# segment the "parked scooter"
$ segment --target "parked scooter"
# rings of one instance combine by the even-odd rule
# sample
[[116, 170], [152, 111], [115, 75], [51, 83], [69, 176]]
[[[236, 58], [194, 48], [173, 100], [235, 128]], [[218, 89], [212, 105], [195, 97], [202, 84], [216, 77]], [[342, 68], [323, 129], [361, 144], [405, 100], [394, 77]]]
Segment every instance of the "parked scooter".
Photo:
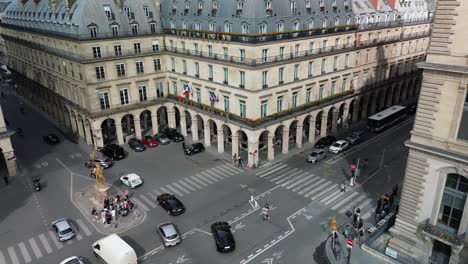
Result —
[[39, 192], [41, 189], [40, 179], [36, 178], [34, 179], [33, 180], [33, 184], [35, 191]]

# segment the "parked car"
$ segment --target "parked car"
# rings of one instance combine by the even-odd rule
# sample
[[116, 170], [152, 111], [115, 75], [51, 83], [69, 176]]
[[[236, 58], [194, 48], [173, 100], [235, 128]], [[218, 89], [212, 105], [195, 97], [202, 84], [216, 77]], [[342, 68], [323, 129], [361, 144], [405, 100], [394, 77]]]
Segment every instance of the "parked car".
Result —
[[43, 136], [43, 138], [44, 142], [49, 143], [47, 144], [52, 145], [60, 143], [60, 141], [57, 135], [52, 133], [49, 134], [45, 136]]
[[157, 197], [157, 201], [160, 206], [167, 211], [167, 213], [173, 216], [179, 215], [185, 212], [185, 207], [179, 199], [174, 195], [166, 193], [162, 194]]
[[84, 264], [83, 259], [81, 257], [73, 256], [74, 257], [70, 257], [66, 259], [59, 263], [62, 264]]
[[114, 160], [120, 160], [124, 158], [125, 158], [125, 152], [123, 148], [116, 144], [108, 144], [110, 145], [106, 145], [100, 150], [103, 155], [107, 157], [111, 158]]
[[183, 135], [179, 133], [176, 129], [172, 128], [166, 128], [164, 132], [171, 141], [175, 142], [179, 142], [184, 141], [184, 139]]
[[85, 166], [89, 168], [92, 168], [96, 163], [98, 164], [104, 169], [110, 168], [113, 164], [112, 159], [108, 158], [94, 158], [96, 159], [92, 160], [91, 159], [85, 162]]
[[348, 148], [349, 147], [349, 143], [345, 140], [339, 140], [337, 141], [329, 147], [329, 152], [337, 154], [342, 152]]
[[235, 249], [236, 246], [234, 238], [232, 234], [230, 225], [226, 222], [217, 222], [211, 225], [211, 229], [216, 245], [217, 251], [224, 253], [231, 252]]
[[134, 173], [131, 173], [120, 177], [120, 182], [125, 185], [133, 189], [143, 184], [143, 181], [140, 176]]
[[362, 142], [363, 138], [365, 134], [365, 132], [363, 131], [355, 131], [357, 132], [353, 132], [350, 136], [349, 135], [346, 139], [349, 143], [353, 145]]
[[159, 132], [161, 133], [156, 134], [155, 137], [158, 141], [160, 144], [165, 145], [169, 144], [171, 142], [165, 133]]
[[316, 142], [315, 147], [316, 148], [322, 149], [330, 145], [337, 140], [336, 139], [336, 138], [330, 135], [321, 138]]
[[315, 163], [325, 158], [326, 156], [326, 154], [324, 150], [320, 149], [315, 149], [309, 156], [308, 154], [307, 160], [308, 162]]
[[134, 150], [136, 152], [140, 152], [146, 150], [146, 146], [142, 143], [142, 141], [136, 138], [132, 138], [128, 140], [128, 144], [130, 148]]
[[190, 156], [196, 154], [200, 152], [204, 152], [205, 150], [205, 148], [203, 144], [201, 143], [195, 143], [191, 145], [188, 145], [184, 144], [183, 146], [184, 150], [184, 154]]
[[171, 223], [163, 223], [158, 226], [157, 231], [163, 243], [164, 247], [175, 246], [181, 243], [182, 239], [178, 229], [175, 224]]
[[57, 235], [58, 240], [62, 242], [71, 239], [75, 237], [75, 234], [71, 226], [66, 218], [61, 218], [54, 221], [51, 224], [53, 229]]
[[148, 136], [144, 136], [142, 141], [143, 143], [144, 144], [149, 147], [154, 147], [158, 146], [158, 141], [155, 139], [156, 138], [150, 135], [146, 135]]
[[406, 108], [406, 112], [409, 114], [415, 114], [417, 109], [417, 104], [415, 103], [411, 103], [413, 104], [409, 104]]

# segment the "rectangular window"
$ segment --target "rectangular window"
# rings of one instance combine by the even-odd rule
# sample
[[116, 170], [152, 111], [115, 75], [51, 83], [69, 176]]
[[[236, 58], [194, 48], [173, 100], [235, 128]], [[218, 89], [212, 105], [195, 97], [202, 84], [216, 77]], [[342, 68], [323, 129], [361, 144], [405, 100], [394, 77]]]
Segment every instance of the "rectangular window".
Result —
[[333, 81], [331, 84], [331, 95], [334, 95], [335, 93], [336, 85], [336, 81]]
[[321, 73], [324, 74], [326, 73], [326, 59], [322, 59], [321, 69]]
[[119, 35], [119, 29], [117, 25], [113, 25], [111, 26], [112, 34], [114, 37], [118, 37]]
[[110, 105], [109, 96], [108, 92], [100, 92], [99, 95], [100, 105], [101, 109], [106, 109], [110, 108]]
[[360, 52], [358, 52], [360, 51], [356, 52], [355, 57], [355, 64], [356, 66], [360, 64]]
[[128, 88], [123, 88], [125, 89], [120, 89], [120, 95], [121, 103], [122, 105], [126, 105], [130, 103], [129, 92]]
[[312, 102], [311, 101], [311, 90], [313, 89], [309, 88], [306, 90], [306, 103]]
[[228, 72], [228, 68], [223, 68], [223, 82], [224, 84], [228, 84], [229, 78]]
[[200, 74], [199, 76], [200, 73], [199, 72], [199, 63], [197, 62], [194, 63], [195, 71], [195, 77], [198, 78], [199, 78]]
[[93, 57], [96, 58], [101, 58], [101, 52], [100, 47], [92, 47], [93, 53]]
[[178, 87], [177, 82], [173, 81], [172, 84], [173, 90], [173, 94], [176, 95], [178, 94]]
[[156, 33], [156, 24], [154, 23], [150, 23], [150, 29], [151, 33]]
[[208, 56], [212, 57], [213, 55], [213, 49], [212, 45], [208, 45]]
[[137, 35], [138, 33], [138, 25], [134, 24], [130, 27], [132, 28], [132, 33], [133, 35]]
[[262, 88], [267, 88], [268, 86], [268, 71], [263, 71], [262, 74]]
[[198, 103], [201, 103], [201, 92], [200, 88], [196, 88], [196, 99]]
[[292, 106], [293, 108], [297, 107], [298, 103], [298, 93], [296, 92], [294, 92], [292, 96]]
[[208, 65], [208, 78], [211, 82], [213, 79], [213, 67], [212, 65]]
[[228, 48], [227, 47], [223, 47], [223, 58], [226, 60], [228, 60], [229, 57], [228, 52]]
[[463, 107], [462, 114], [459, 127], [458, 135], [458, 139], [465, 140], [467, 140], [468, 142], [468, 93], [465, 98], [464, 106]]
[[368, 49], [366, 52], [366, 63], [368, 63], [370, 58], [370, 52]]
[[160, 50], [159, 41], [157, 40], [153, 41], [152, 42], [152, 48], [154, 52], [158, 52]]
[[194, 50], [197, 55], [199, 51], [199, 45], [196, 43], [194, 43]]
[[242, 117], [246, 117], [246, 102], [242, 100], [239, 100], [239, 104], [240, 116]]
[[163, 83], [161, 82], [157, 82], [156, 84], [156, 88], [157, 96], [160, 97], [164, 96], [164, 90]]
[[114, 45], [115, 56], [122, 56], [122, 48], [120, 44], [118, 45]]
[[104, 66], [97, 66], [95, 67], [96, 75], [97, 80], [100, 80], [105, 79], [105, 75]]
[[150, 10], [148, 6], [145, 6], [143, 7], [146, 17], [149, 17], [150, 15]]
[[125, 64], [121, 63], [122, 64], [118, 64], [116, 65], [117, 75], [119, 77], [124, 77], [126, 75], [125, 68]]
[[293, 56], [298, 57], [300, 56], [300, 44], [296, 44], [295, 47], [294, 55], [295, 53], [295, 55]]
[[315, 62], [311, 61], [310, 61], [308, 65], [308, 77], [312, 77], [313, 75], [313, 63]]
[[266, 100], [262, 101], [261, 102], [261, 116], [262, 118], [267, 116], [269, 114], [267, 113], [268, 101]]
[[279, 54], [279, 59], [284, 59], [285, 51], [285, 47], [280, 47]]
[[347, 78], [344, 78], [342, 83], [341, 92], [344, 93], [346, 89], [347, 83]]
[[244, 62], [245, 60], [245, 50], [244, 49], [240, 49], [240, 62]]
[[324, 84], [321, 84], [319, 87], [319, 98], [317, 99], [321, 100], [323, 97], [324, 88]]
[[226, 96], [222, 97], [224, 98], [224, 110], [225, 112], [229, 112], [230, 106], [230, 102], [229, 97]]
[[161, 64], [161, 60], [159, 58], [155, 58], [157, 59], [154, 59], [154, 67], [155, 71], [160, 71], [162, 69]]
[[457, 234], [460, 226], [467, 197], [468, 189], [468, 180], [462, 176], [457, 174], [448, 174], [447, 177], [441, 203], [436, 226], [446, 230], [452, 233]]
[[337, 71], [338, 69], [338, 61], [339, 57], [337, 56], [334, 57], [333, 66], [333, 71]]
[[278, 96], [277, 99], [277, 112], [281, 112], [283, 109], [283, 96]]
[[240, 71], [240, 82], [239, 86], [240, 88], [244, 88], [245, 86], [245, 73], [244, 71]]
[[145, 101], [147, 101], [147, 95], [146, 86], [142, 85], [138, 87], [139, 92], [139, 96], [140, 102]]
[[90, 32], [91, 38], [96, 38], [97, 36], [97, 28], [95, 27], [91, 27], [89, 28]]
[[299, 64], [295, 64], [294, 67], [294, 81], [300, 80], [299, 79]]
[[279, 84], [283, 84], [284, 82], [284, 67], [280, 68], [279, 69], [278, 76]]
[[310, 42], [309, 45], [309, 53], [313, 54], [315, 51], [315, 42]]
[[263, 49], [262, 52], [262, 60], [263, 62], [267, 62], [268, 60], [268, 49]]
[[144, 65], [142, 61], [137, 61], [136, 64], [136, 70], [137, 74], [143, 74], [144, 72]]
[[137, 54], [141, 53], [141, 47], [140, 43], [134, 43], [134, 50], [135, 54]]
[[175, 59], [173, 58], [171, 58], [171, 71], [174, 72], [175, 72]]
[[187, 65], [185, 60], [182, 60], [182, 62], [183, 74], [187, 74]]
[[346, 54], [345, 57], [345, 68], [349, 68], [349, 59], [350, 55], [348, 54]]

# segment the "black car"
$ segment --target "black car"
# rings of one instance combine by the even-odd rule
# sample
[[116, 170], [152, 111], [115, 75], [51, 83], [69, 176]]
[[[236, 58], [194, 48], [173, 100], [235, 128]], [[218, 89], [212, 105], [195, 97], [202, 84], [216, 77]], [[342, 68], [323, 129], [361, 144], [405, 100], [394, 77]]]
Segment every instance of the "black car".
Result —
[[166, 128], [164, 132], [171, 141], [175, 142], [179, 142], [184, 141], [184, 139], [183, 135], [180, 134], [176, 129], [172, 128]]
[[236, 247], [234, 238], [232, 234], [230, 225], [226, 222], [217, 222], [213, 224], [212, 223], [211, 228], [212, 233], [216, 244], [217, 250], [219, 252], [225, 253], [232, 252], [235, 248]]
[[315, 146], [315, 148], [323, 149], [324, 148], [331, 145], [332, 144], [336, 141], [336, 138], [334, 136], [328, 135], [328, 136], [320, 138], [316, 143]]
[[57, 135], [52, 133], [50, 134], [49, 134], [45, 136], [43, 136], [43, 140], [47, 143], [51, 145], [60, 143], [60, 141]]
[[124, 158], [125, 158], [125, 152], [123, 148], [118, 145], [114, 144], [108, 144], [110, 145], [106, 145], [100, 150], [103, 155], [107, 157], [111, 158], [114, 160], [120, 160]]
[[183, 146], [184, 150], [184, 154], [190, 156], [198, 153], [201, 152], [205, 151], [204, 145], [201, 143], [195, 143], [191, 145], [188, 145], [184, 144]]
[[165, 209], [168, 213], [169, 214], [173, 216], [179, 215], [185, 212], [185, 207], [180, 200], [173, 195], [171, 194], [165, 193], [158, 196], [157, 199], [158, 204]]
[[140, 152], [146, 150], [146, 146], [142, 143], [142, 141], [136, 138], [132, 138], [128, 140], [128, 144], [130, 148], [134, 150], [136, 152]]

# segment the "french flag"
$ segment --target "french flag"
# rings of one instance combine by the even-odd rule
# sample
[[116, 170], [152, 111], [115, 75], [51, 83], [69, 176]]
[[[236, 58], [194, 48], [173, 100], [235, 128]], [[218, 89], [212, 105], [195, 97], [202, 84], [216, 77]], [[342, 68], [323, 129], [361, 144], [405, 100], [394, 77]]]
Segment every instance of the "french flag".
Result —
[[184, 96], [188, 96], [189, 94], [193, 96], [193, 93], [191, 88], [186, 84], [183, 86], [183, 94]]
[[219, 99], [213, 91], [209, 91], [210, 97], [210, 101], [215, 102], [219, 102]]

